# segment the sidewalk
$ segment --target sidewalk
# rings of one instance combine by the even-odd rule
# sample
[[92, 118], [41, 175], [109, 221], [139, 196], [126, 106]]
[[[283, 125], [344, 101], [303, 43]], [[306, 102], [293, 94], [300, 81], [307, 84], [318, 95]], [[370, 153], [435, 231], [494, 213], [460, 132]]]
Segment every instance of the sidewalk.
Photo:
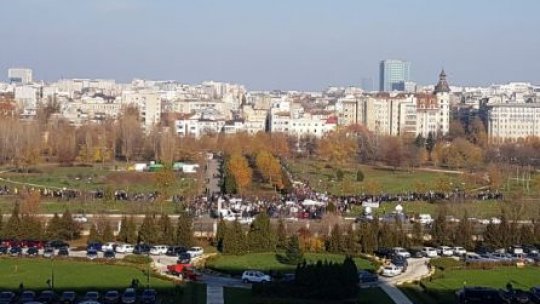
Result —
[[223, 287], [221, 286], [208, 286], [207, 284], [207, 304], [224, 304], [224, 300]]
[[394, 303], [399, 304], [413, 304], [401, 291], [395, 286], [385, 283], [384, 283], [380, 285], [380, 286], [394, 302]]

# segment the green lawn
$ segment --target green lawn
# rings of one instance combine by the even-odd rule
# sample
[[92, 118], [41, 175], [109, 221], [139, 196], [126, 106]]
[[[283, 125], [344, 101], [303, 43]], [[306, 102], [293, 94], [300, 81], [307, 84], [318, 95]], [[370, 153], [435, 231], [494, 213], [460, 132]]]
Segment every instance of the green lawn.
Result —
[[421, 289], [415, 286], [406, 286], [403, 288], [405, 292], [423, 303], [455, 303], [454, 295], [455, 291], [465, 286], [480, 286], [498, 288], [504, 288], [509, 281], [516, 289], [527, 289], [540, 284], [540, 268], [536, 267], [517, 268], [513, 267], [501, 267], [490, 270], [452, 270], [444, 271], [431, 281], [427, 280], [423, 282], [429, 292], [427, 293], [421, 291]]
[[[354, 193], [369, 192], [369, 183], [375, 183], [381, 186], [381, 190], [387, 193], [400, 193], [416, 189], [418, 185], [423, 184], [428, 187], [435, 187], [435, 183], [439, 180], [443, 179], [449, 183], [455, 184], [459, 183], [459, 175], [435, 172], [416, 171], [412, 172], [391, 170], [362, 165], [348, 165], [341, 168], [344, 173], [344, 180], [350, 182], [350, 185], [343, 185], [346, 183], [336, 182], [336, 172], [337, 168], [326, 168], [327, 163], [318, 161], [308, 160], [288, 161], [288, 167], [291, 172], [297, 178], [309, 181], [310, 185], [316, 189], [339, 195]], [[356, 182], [356, 170], [359, 169], [364, 173], [364, 182]]]
[[[28, 173], [7, 172], [0, 174], [0, 177], [13, 182], [26, 183], [40, 185], [53, 188], [65, 188], [83, 190], [105, 189], [110, 186], [113, 190], [122, 189], [131, 192], [146, 192], [155, 191], [154, 180], [154, 173], [148, 172], [141, 173], [130, 171], [117, 171], [111, 166], [103, 166], [99, 165], [91, 166], [80, 166], [64, 167], [48, 164], [35, 167], [35, 171]], [[175, 189], [181, 191], [186, 191], [194, 187], [196, 175], [187, 175], [179, 174]], [[120, 167], [125, 167], [125, 164], [121, 164]]]
[[[265, 271], [294, 272], [296, 266], [283, 264], [278, 261], [275, 253], [253, 253], [240, 256], [226, 255], [219, 255], [214, 259], [207, 261], [207, 267], [218, 271], [235, 275], [240, 275], [245, 269], [252, 269]], [[343, 262], [344, 256], [339, 254], [317, 253], [306, 253], [305, 256], [307, 262], [315, 262], [318, 260], [325, 260], [335, 262]], [[367, 260], [359, 258], [354, 258], [355, 262], [358, 268], [367, 269], [372, 269], [373, 265]]]
[[[250, 289], [240, 288], [224, 288], [224, 299], [225, 304], [241, 304], [262, 303], [298, 304], [317, 304], [328, 303], [328, 301], [305, 300], [299, 299], [276, 299], [272, 298], [266, 299], [260, 299], [254, 300]], [[380, 304], [394, 304], [394, 303], [381, 288], [363, 288], [359, 291], [357, 304], [371, 304], [375, 303]]]
[[[95, 262], [86, 262], [61, 259], [23, 258], [7, 258], [0, 258], [0, 290], [12, 290], [17, 291], [21, 282], [25, 289], [40, 290], [47, 289], [47, 280], [51, 279], [51, 274], [54, 269], [54, 286], [56, 291], [73, 290], [81, 295], [88, 290], [97, 290], [103, 292], [107, 290], [122, 290], [128, 287], [133, 279], [139, 279], [141, 287], [146, 287], [147, 277], [143, 271], [134, 267], [128, 266], [99, 264]], [[183, 303], [190, 304], [206, 304], [206, 286], [202, 284], [189, 284], [181, 286], [175, 286], [173, 282], [150, 276], [150, 286], [158, 291], [163, 304]]]

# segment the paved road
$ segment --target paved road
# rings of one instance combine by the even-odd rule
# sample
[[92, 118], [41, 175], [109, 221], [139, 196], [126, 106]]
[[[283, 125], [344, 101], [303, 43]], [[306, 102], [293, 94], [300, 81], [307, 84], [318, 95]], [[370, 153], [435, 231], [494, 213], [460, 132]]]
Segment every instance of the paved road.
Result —
[[408, 259], [408, 268], [406, 272], [400, 275], [393, 277], [381, 277], [380, 282], [380, 286], [389, 296], [397, 304], [413, 304], [401, 291], [396, 285], [401, 282], [411, 281], [418, 280], [423, 276], [428, 274], [429, 270], [426, 264], [429, 260], [428, 258], [421, 258], [419, 259]]
[[208, 190], [208, 194], [212, 194], [221, 191], [220, 185], [219, 170], [219, 161], [215, 158], [213, 158], [207, 161], [206, 180], [207, 182], [206, 187]]

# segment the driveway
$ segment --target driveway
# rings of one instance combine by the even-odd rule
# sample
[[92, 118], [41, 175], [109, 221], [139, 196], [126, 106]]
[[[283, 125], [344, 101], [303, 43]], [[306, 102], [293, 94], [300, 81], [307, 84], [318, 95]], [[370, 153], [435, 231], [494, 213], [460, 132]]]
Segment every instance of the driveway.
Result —
[[408, 268], [406, 272], [397, 276], [393, 277], [380, 277], [380, 286], [396, 304], [414, 304], [406, 296], [396, 285], [402, 283], [409, 281], [413, 281], [418, 280], [423, 276], [428, 274], [429, 270], [426, 264], [429, 260], [428, 258], [422, 258], [418, 259], [412, 258], [408, 260]]

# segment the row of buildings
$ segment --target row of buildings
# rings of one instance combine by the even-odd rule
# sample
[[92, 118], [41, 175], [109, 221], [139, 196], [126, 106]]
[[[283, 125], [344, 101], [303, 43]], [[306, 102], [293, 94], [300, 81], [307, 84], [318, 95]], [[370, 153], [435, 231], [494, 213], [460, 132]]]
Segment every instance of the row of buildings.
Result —
[[385, 75], [397, 74], [395, 78], [387, 83], [381, 79], [381, 87], [390, 86], [390, 92], [368, 92], [356, 87], [331, 87], [322, 92], [276, 91], [248, 91], [241, 85], [210, 81], [195, 85], [182, 84], [176, 81], [155, 81], [136, 79], [129, 83], [117, 83], [113, 80], [101, 79], [64, 79], [51, 83], [34, 81], [31, 69], [9, 69], [8, 74], [9, 82], [0, 84], [0, 94], [14, 96], [18, 113], [23, 120], [35, 117], [40, 106], [49, 105], [56, 109], [55, 117], [66, 119], [74, 125], [119, 118], [125, 106], [135, 106], [139, 109], [140, 121], [144, 130], [149, 131], [155, 127], [166, 126], [174, 129], [179, 136], [199, 137], [205, 134], [234, 133], [280, 132], [296, 136], [312, 136], [319, 137], [342, 126], [359, 124], [378, 134], [415, 136], [420, 134], [426, 137], [429, 133], [443, 135], [449, 132], [451, 118], [469, 119], [477, 115], [485, 120], [489, 136], [493, 140], [514, 140], [531, 136], [540, 136], [540, 87], [525, 83], [514, 83], [484, 87], [451, 87], [448, 83], [444, 71], [440, 73], [438, 83], [430, 86], [412, 86], [405, 90], [397, 86], [408, 85], [401, 80], [410, 67], [398, 62], [385, 62], [381, 64], [381, 70], [388, 69]]

